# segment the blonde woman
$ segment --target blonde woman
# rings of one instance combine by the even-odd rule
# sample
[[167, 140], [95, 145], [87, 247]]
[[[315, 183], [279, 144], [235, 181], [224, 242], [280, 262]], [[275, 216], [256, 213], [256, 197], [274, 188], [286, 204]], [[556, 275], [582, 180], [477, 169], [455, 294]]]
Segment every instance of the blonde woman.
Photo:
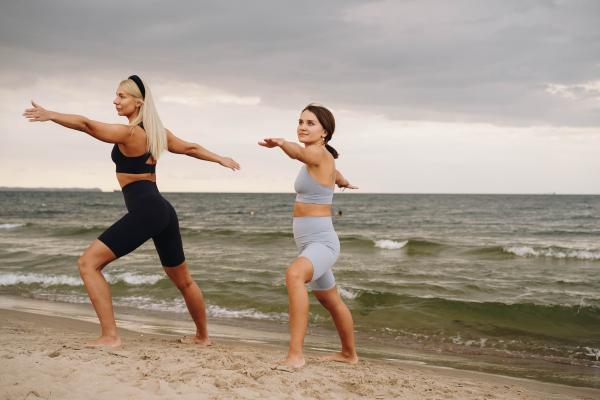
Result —
[[338, 237], [333, 227], [331, 207], [335, 184], [342, 188], [357, 189], [336, 170], [335, 160], [338, 156], [337, 151], [328, 144], [335, 130], [335, 120], [333, 114], [326, 108], [320, 105], [310, 104], [303, 109], [298, 122], [297, 133], [298, 139], [304, 146], [278, 138], [266, 138], [258, 144], [268, 148], [279, 147], [291, 158], [303, 163], [294, 185], [297, 194], [293, 210], [293, 232], [299, 255], [288, 267], [286, 273], [286, 286], [288, 291], [290, 342], [287, 357], [274, 368], [289, 370], [301, 368], [305, 363], [303, 344], [307, 328], [309, 312], [309, 301], [305, 284], [310, 281], [313, 293], [319, 301], [331, 314], [339, 335], [342, 347], [341, 351], [327, 356], [324, 360], [344, 362], [353, 364], [358, 361], [355, 345], [352, 315], [340, 296], [336, 286], [332, 268], [339, 255], [340, 247]]
[[131, 252], [152, 237], [165, 272], [181, 292], [196, 326], [196, 335], [184, 340], [201, 345], [211, 345], [207, 330], [204, 299], [201, 291], [190, 275], [184, 254], [177, 216], [171, 204], [161, 196], [156, 185], [155, 167], [162, 151], [166, 149], [172, 153], [183, 154], [202, 160], [215, 162], [233, 170], [239, 170], [239, 164], [231, 158], [217, 155], [197, 144], [186, 142], [164, 128], [156, 110], [149, 87], [137, 75], [133, 75], [119, 83], [114, 102], [118, 115], [128, 118], [129, 124], [109, 124], [91, 120], [83, 116], [64, 114], [47, 110], [32, 101], [32, 108], [26, 109], [23, 115], [31, 121], [52, 121], [68, 128], [84, 132], [103, 142], [114, 143], [111, 156], [116, 165], [116, 176], [121, 187], [128, 213], [110, 227], [88, 246], [78, 261], [79, 271], [101, 325], [101, 336], [88, 345], [120, 346], [121, 340], [117, 331], [109, 285], [101, 272], [107, 264]]

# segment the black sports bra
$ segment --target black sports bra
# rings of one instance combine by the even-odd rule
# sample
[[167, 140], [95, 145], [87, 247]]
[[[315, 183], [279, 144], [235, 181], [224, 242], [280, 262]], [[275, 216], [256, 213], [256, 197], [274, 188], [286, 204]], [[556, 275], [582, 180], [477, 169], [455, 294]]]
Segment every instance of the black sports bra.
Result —
[[142, 174], [147, 173], [155, 173], [156, 164], [146, 164], [147, 160], [151, 157], [151, 153], [146, 153], [140, 156], [132, 157], [125, 156], [120, 150], [117, 143], [115, 144], [111, 153], [111, 157], [116, 166], [116, 172], [119, 173]]

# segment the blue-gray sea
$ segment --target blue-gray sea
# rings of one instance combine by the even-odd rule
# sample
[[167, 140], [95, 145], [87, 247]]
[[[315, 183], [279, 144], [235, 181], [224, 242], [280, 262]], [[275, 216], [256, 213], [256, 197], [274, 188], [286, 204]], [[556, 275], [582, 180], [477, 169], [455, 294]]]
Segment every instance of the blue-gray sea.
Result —
[[[447, 352], [496, 355], [517, 359], [540, 359], [564, 365], [600, 369], [600, 196], [574, 195], [433, 195], [341, 193], [334, 197], [334, 224], [341, 241], [341, 255], [333, 269], [342, 295], [353, 314], [358, 337], [380, 339], [386, 343]], [[291, 231], [292, 194], [247, 194], [163, 193], [178, 212], [186, 256], [193, 276], [205, 294], [210, 318], [238, 321], [261, 320], [283, 325], [287, 320], [287, 299], [284, 281], [285, 268], [297, 254]], [[89, 301], [76, 267], [77, 258], [92, 240], [126, 212], [120, 192], [22, 192], [0, 192], [0, 294], [61, 302], [85, 303]], [[151, 240], [134, 252], [104, 268], [116, 305], [137, 309], [141, 313], [151, 310], [185, 317], [185, 304], [162, 270]], [[328, 315], [313, 301], [310, 324], [316, 327], [332, 327]]]

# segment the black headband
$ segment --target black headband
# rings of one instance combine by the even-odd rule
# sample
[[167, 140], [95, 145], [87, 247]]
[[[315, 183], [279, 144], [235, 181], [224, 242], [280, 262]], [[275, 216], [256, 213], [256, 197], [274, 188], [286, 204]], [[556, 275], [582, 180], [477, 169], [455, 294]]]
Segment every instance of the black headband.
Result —
[[132, 75], [127, 78], [135, 82], [139, 89], [142, 95], [142, 98], [146, 99], [145, 98], [145, 88], [143, 83], [140, 77], [136, 75]]

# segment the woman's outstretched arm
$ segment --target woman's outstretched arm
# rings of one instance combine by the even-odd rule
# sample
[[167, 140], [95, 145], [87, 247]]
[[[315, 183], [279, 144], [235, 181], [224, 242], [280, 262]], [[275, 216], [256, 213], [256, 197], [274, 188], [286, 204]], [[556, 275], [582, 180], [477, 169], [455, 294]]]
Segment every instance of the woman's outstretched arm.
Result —
[[290, 158], [298, 160], [306, 164], [317, 165], [321, 162], [323, 156], [321, 152], [319, 152], [316, 146], [306, 147], [306, 148], [296, 143], [287, 141], [282, 138], [266, 138], [257, 144], [267, 148], [280, 147]]
[[355, 186], [350, 184], [348, 180], [342, 175], [340, 171], [336, 170], [336, 177], [335, 184], [340, 188], [357, 189], [359, 188]]
[[32, 102], [32, 107], [25, 110], [23, 114], [31, 122], [39, 122], [52, 121], [68, 128], [84, 132], [97, 139], [109, 143], [124, 143], [131, 135], [132, 127], [127, 125], [119, 124], [109, 124], [91, 120], [84, 116], [69, 114], [65, 114], [47, 110], [33, 101]]
[[185, 141], [179, 138], [167, 129], [168, 149], [170, 152], [178, 154], [183, 154], [202, 160], [214, 162], [218, 163], [223, 166], [231, 169], [235, 171], [240, 169], [240, 165], [236, 161], [229, 157], [224, 157], [212, 152], [198, 144]]

